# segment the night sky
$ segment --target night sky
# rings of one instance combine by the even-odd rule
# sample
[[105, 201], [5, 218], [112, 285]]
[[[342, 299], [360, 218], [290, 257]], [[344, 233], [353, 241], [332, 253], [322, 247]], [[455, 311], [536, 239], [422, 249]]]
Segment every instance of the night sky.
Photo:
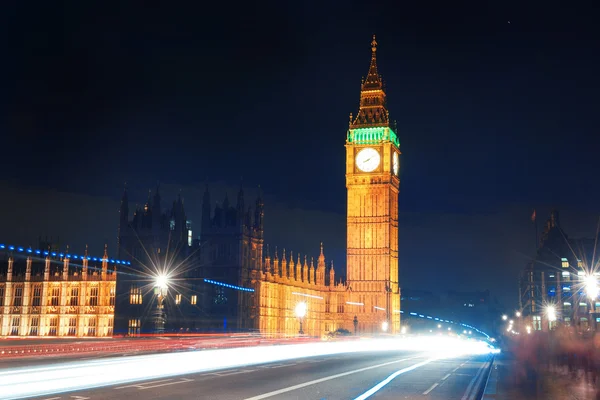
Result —
[[599, 29], [592, 8], [559, 7], [557, 2], [378, 2], [208, 2], [206, 6], [133, 1], [92, 6], [93, 2], [37, 2], [3, 5], [3, 91], [5, 116], [2, 126], [0, 241], [35, 246], [38, 234], [57, 236], [77, 249], [87, 243], [99, 253], [105, 241], [115, 248], [119, 198], [126, 180], [132, 201], [141, 203], [160, 180], [166, 200], [171, 201], [181, 189], [190, 218], [199, 227], [201, 194], [207, 181], [220, 201], [227, 189], [233, 200], [242, 178], [250, 196], [260, 184], [266, 199], [266, 239], [270, 244], [316, 255], [321, 239], [338, 269], [345, 268], [345, 213], [344, 146], [349, 112], [357, 112], [361, 79], [369, 70], [371, 34], [377, 34], [379, 71], [385, 79], [391, 119], [397, 120], [401, 145], [400, 244], [401, 287], [442, 292], [449, 290], [489, 290], [511, 307], [517, 302], [517, 275], [533, 252], [535, 235], [530, 216], [534, 208], [544, 220], [553, 206], [561, 210], [561, 223], [571, 236], [594, 235], [599, 213], [598, 117], [600, 80]]

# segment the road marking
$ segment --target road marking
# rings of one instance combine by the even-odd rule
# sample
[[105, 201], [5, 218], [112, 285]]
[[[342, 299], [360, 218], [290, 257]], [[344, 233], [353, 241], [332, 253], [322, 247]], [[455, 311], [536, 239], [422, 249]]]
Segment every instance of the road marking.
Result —
[[73, 399], [78, 400], [89, 400], [90, 398], [91, 397], [75, 396], [69, 396]]
[[424, 392], [423, 391], [423, 395], [426, 395], [436, 388], [439, 384], [440, 383], [434, 383], [431, 387]]
[[485, 362], [479, 369], [467, 387], [467, 388], [461, 400], [470, 400], [474, 398], [475, 394], [471, 394], [471, 390], [478, 386], [475, 384], [483, 374], [483, 372], [487, 366], [488, 362]]
[[44, 400], [58, 400], [62, 398], [60, 397], [55, 397], [51, 398], [43, 399]]
[[404, 373], [409, 372], [420, 367], [425, 365], [435, 360], [436, 359], [429, 359], [397, 371], [381, 382], [366, 392], [354, 399], [355, 400], [364, 400], [368, 398], [384, 387], [390, 382], [398, 376]]
[[240, 371], [235, 370], [227, 372], [219, 372], [208, 374], [205, 375], [215, 375], [221, 377], [239, 374], [254, 372], [255, 370], [253, 369], [251, 370], [238, 370]]
[[133, 387], [140, 388], [138, 387], [143, 387], [143, 385], [148, 384], [152, 384], [156, 383], [172, 381], [174, 379], [164, 379], [162, 380], [154, 381], [135, 384], [125, 386], [117, 387], [114, 389], [116, 390]]
[[449, 373], [441, 379], [443, 381], [447, 379], [451, 374], [452, 373]]
[[244, 399], [246, 400], [259, 400], [271, 397], [298, 389], [316, 384], [341, 377], [385, 366], [392, 364], [414, 359], [420, 357], [412, 357], [408, 358], [397, 360], [380, 364], [367, 367], [338, 374], [318, 379], [289, 387], [259, 395], [252, 397]]
[[173, 382], [169, 382], [161, 384], [151, 386], [147, 386], [141, 387], [138, 389], [142, 390], [160, 387], [178, 384], [183, 383], [185, 383], [193, 381], [193, 379], [183, 378], [182, 377], [180, 381]]

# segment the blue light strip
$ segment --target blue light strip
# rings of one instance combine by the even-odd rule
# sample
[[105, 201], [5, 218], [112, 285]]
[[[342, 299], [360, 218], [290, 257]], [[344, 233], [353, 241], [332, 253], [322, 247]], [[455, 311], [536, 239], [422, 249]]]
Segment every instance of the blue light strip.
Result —
[[254, 289], [250, 288], [241, 287], [233, 285], [215, 281], [208, 279], [204, 278], [204, 282], [212, 284], [229, 288], [242, 291], [252, 292], [256, 291]]
[[[490, 337], [488, 334], [474, 327], [467, 324], [461, 323], [456, 323], [453, 321], [446, 320], [436, 317], [434, 317], [433, 319], [437, 321], [444, 322], [455, 325], [460, 325], [467, 328], [471, 330], [473, 330], [483, 335], [489, 339]], [[410, 312], [410, 315], [416, 317], [427, 319], [432, 319], [432, 318], [431, 316], [425, 316], [422, 314], [418, 314], [415, 312]], [[400, 313], [405, 313], [402, 311], [400, 311]]]
[[[54, 257], [79, 259], [83, 260], [87, 258], [87, 260], [96, 261], [101, 261], [104, 259], [102, 257], [98, 257], [82, 256], [74, 254], [69, 254], [53, 252], [37, 250], [33, 250], [29, 248], [17, 247], [12, 245], [8, 245], [0, 244], [0, 249], [7, 249], [10, 251], [15, 251], [23, 253], [33, 253], [37, 255], [51, 256]], [[131, 265], [130, 261], [110, 259], [106, 259], [109, 263], [127, 265]]]

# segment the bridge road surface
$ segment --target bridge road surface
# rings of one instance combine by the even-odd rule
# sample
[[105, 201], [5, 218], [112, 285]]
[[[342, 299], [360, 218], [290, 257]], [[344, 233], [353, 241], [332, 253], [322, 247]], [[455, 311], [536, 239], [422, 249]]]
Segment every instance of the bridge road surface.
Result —
[[486, 367], [490, 356], [473, 356], [457, 358], [432, 360], [421, 353], [392, 351], [340, 354], [290, 360], [280, 362], [163, 378], [85, 390], [35, 397], [41, 400], [110, 400], [114, 399], [141, 400], [163, 399], [258, 400], [262, 399], [285, 400], [297, 400], [411, 399], [429, 399], [450, 400], [474, 399], [478, 386], [486, 377]]

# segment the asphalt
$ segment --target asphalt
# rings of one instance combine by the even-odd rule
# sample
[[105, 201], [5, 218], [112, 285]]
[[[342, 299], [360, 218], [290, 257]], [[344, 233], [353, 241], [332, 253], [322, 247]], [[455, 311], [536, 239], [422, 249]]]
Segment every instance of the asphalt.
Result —
[[483, 371], [489, 357], [483, 356], [432, 360], [423, 354], [406, 352], [370, 352], [322, 356], [194, 374], [160, 378], [132, 383], [51, 395], [35, 398], [46, 400], [100, 400], [123, 399], [133, 400], [170, 399], [251, 400], [270, 399], [283, 400], [386, 399], [470, 399], [485, 376]]

